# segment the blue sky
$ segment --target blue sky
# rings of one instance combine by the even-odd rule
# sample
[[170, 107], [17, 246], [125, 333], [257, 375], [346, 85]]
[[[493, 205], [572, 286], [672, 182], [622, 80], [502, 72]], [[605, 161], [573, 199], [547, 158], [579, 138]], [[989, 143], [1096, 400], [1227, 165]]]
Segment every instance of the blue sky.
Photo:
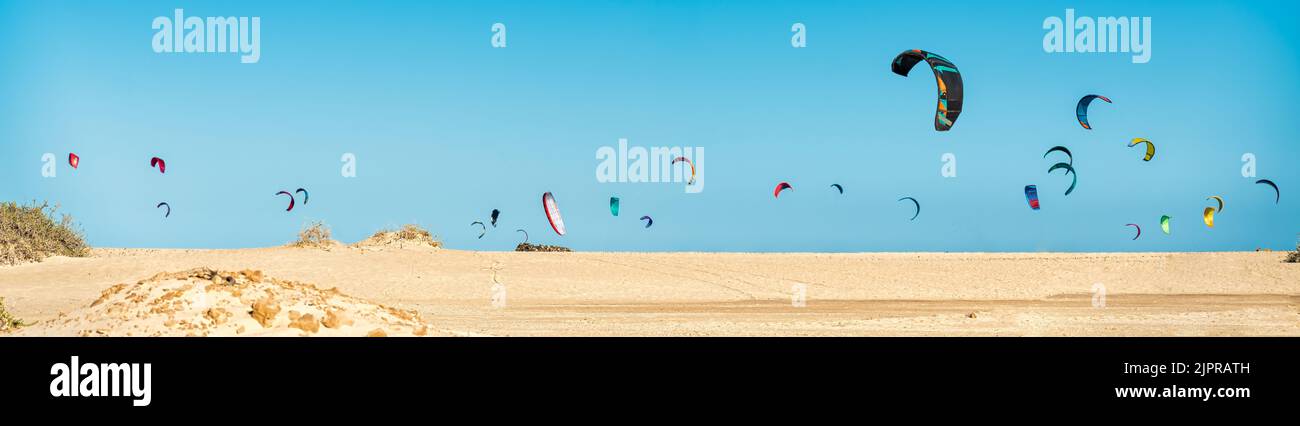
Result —
[[[950, 2], [950, 6], [899, 2], [740, 1], [584, 2], [262, 2], [138, 1], [130, 2], [2, 1], [0, 13], [0, 200], [50, 200], [75, 217], [94, 246], [234, 248], [284, 244], [309, 220], [324, 220], [345, 243], [358, 240], [380, 228], [418, 222], [456, 249], [509, 250], [519, 241], [518, 228], [527, 229], [533, 240], [588, 251], [1187, 251], [1291, 248], [1300, 230], [1294, 113], [1300, 26], [1295, 2]], [[261, 62], [243, 65], [234, 54], [156, 54], [151, 48], [153, 17], [170, 16], [179, 7], [189, 16], [257, 16], [261, 18]], [[1070, 7], [1080, 16], [1151, 16], [1152, 54], [1149, 64], [1132, 64], [1129, 54], [1044, 53], [1042, 21]], [[679, 183], [597, 183], [595, 151], [621, 138], [636, 146], [704, 147], [705, 191], [687, 195]], [[966, 88], [965, 109], [951, 132], [933, 131], [934, 81], [924, 69], [905, 79], [888, 71], [893, 56], [912, 47], [943, 54], [961, 69]], [[1048, 174], [1043, 152], [1055, 144], [1071, 147], [1080, 179], [1077, 191], [1065, 198], [1068, 177]], [[1090, 132], [1076, 124], [1073, 104], [1089, 92], [1107, 95], [1116, 103], [1093, 105]], [[569, 235], [551, 233], [539, 200], [546, 190], [556, 194]], [[1270, 189], [1241, 176], [1241, 155], [1256, 154], [1258, 177], [1277, 181], [1284, 195], [1276, 206]], [[1228, 203], [1211, 230], [1200, 222], [1209, 195], [1222, 195]], [[276, 191], [310, 189], [311, 201], [286, 213]], [[480, 240], [470, 222], [484, 219], [494, 207], [503, 211], [499, 225]], [[1155, 160], [1142, 163], [1140, 149], [1125, 147], [1132, 137], [1146, 137], [1159, 145]], [[1044, 209], [1031, 212], [1022, 196], [1026, 184], [1038, 184]], [[59, 157], [57, 178], [41, 177], [41, 155], [48, 152]], [[792, 48], [790, 26], [797, 21], [807, 25], [807, 48]], [[506, 23], [508, 48], [490, 47], [494, 22]], [[342, 178], [340, 156], [357, 155], [357, 178]], [[957, 155], [957, 178], [940, 176], [944, 152]], [[914, 222], [910, 205], [895, 201], [904, 195], [920, 199], [923, 211]], [[1157, 222], [1163, 213], [1174, 217], [1173, 235], [1162, 235]], [[153, 155], [168, 160], [166, 175], [148, 167]], [[773, 200], [772, 188], [788, 180], [795, 190]], [[623, 199], [619, 218], [607, 212], [611, 194]], [[83, 158], [77, 171], [65, 164], [69, 151]], [[162, 200], [174, 208], [168, 219], [153, 206]], [[1134, 242], [1128, 222], [1142, 225], [1144, 235]], [[649, 230], [636, 219], [644, 214], [656, 219]]]

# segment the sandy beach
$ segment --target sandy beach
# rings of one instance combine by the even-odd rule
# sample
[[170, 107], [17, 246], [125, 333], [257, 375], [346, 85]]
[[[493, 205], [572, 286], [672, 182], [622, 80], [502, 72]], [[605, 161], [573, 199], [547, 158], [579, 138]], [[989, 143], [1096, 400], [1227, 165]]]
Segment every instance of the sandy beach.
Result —
[[[30, 324], [16, 335], [365, 335], [379, 328], [385, 335], [486, 336], [1300, 336], [1300, 265], [1283, 263], [1281, 252], [1209, 253], [983, 253], [759, 254], [737, 253], [544, 253], [478, 252], [427, 248], [336, 249], [280, 248], [226, 250], [142, 249], [96, 249], [86, 258], [54, 257], [42, 262], [0, 267], [0, 293], [11, 313]], [[218, 291], [219, 285], [206, 285], [206, 296], [185, 293], [196, 283], [248, 281], [235, 271], [256, 271], [258, 280], [295, 283], [269, 290]], [[116, 309], [131, 321], [103, 321], [105, 305], [90, 306], [100, 299], [113, 299], [107, 290], [119, 284], [140, 286], [145, 284], [163, 286], [131, 298], [124, 287]], [[321, 324], [330, 312], [348, 311], [358, 324], [308, 330], [290, 325], [311, 311]], [[260, 325], [253, 304], [273, 293], [283, 312]], [[149, 305], [167, 291], [187, 301], [159, 316], [159, 309], [131, 305], [131, 300]], [[235, 273], [234, 278], [188, 277], [196, 267]], [[299, 287], [347, 296], [343, 304], [328, 305], [329, 295], [299, 294]], [[1105, 286], [1105, 308], [1094, 307], [1095, 283]], [[805, 302], [802, 308], [791, 302], [802, 286]], [[414, 314], [374, 317], [385, 309]], [[206, 313], [212, 303], [224, 303], [219, 315]]]

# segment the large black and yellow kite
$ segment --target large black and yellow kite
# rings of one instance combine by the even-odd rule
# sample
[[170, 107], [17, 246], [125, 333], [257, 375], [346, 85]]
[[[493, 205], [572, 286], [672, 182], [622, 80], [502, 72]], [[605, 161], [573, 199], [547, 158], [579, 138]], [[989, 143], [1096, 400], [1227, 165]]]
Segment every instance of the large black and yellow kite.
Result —
[[963, 85], [961, 75], [955, 65], [942, 56], [917, 49], [905, 51], [896, 56], [891, 65], [891, 70], [898, 75], [907, 76], [911, 69], [919, 62], [923, 60], [929, 64], [936, 77], [938, 88], [938, 104], [935, 119], [935, 130], [940, 131], [946, 131], [950, 129], [961, 112], [963, 101]]

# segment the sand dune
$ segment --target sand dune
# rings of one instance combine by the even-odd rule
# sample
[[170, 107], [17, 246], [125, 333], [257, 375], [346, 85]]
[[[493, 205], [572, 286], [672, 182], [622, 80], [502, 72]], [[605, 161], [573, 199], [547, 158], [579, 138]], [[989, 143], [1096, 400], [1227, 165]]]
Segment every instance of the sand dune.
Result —
[[119, 284], [106, 288], [94, 302], [53, 319], [22, 328], [14, 334], [21, 336], [330, 336], [423, 336], [429, 334], [430, 328], [420, 320], [418, 313], [381, 306], [341, 294], [337, 289], [321, 290], [312, 285], [266, 277], [259, 271], [224, 272], [201, 268], [187, 271], [159, 274], [132, 284]]
[[[388, 334], [413, 334], [418, 324], [429, 324], [428, 335], [769, 336], [959, 335], [1300, 336], [1300, 265], [1282, 263], [1283, 253], [1002, 253], [760, 254], [734, 253], [520, 253], [419, 249], [370, 250], [348, 247], [329, 250], [282, 248], [213, 250], [96, 249], [89, 258], [52, 258], [37, 264], [0, 267], [0, 294], [15, 315], [36, 324], [18, 334], [105, 334], [234, 335], [239, 326], [252, 335], [364, 335], [371, 326], [389, 325]], [[281, 294], [281, 311], [273, 328], [264, 328], [249, 314], [256, 297], [234, 295], [208, 284], [205, 293], [232, 314], [230, 322], [198, 329], [160, 327], [168, 319], [115, 320], [103, 303], [91, 306], [107, 288], [151, 279], [150, 297], [202, 281], [201, 277], [177, 277], [169, 273], [193, 274], [196, 267], [219, 271], [261, 271], [267, 282], [294, 283], [265, 290]], [[345, 332], [322, 327], [314, 334], [288, 327], [290, 308], [319, 322], [328, 309], [346, 309], [362, 321]], [[207, 312], [192, 306], [175, 309], [168, 318], [195, 326]], [[351, 296], [346, 306], [317, 306], [326, 287]], [[418, 313], [419, 322], [384, 315], [386, 307]], [[1099, 283], [1106, 289], [1106, 308], [1093, 307], [1093, 287]], [[805, 289], [806, 307], [791, 306], [797, 283]], [[109, 298], [115, 301], [133, 294], [122, 289]]]

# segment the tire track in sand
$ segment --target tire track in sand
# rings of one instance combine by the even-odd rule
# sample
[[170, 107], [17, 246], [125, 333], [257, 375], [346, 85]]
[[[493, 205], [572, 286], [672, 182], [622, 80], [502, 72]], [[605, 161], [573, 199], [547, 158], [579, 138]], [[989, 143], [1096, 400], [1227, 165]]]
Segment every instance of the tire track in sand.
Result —
[[[758, 297], [747, 291], [724, 284], [678, 273], [671, 270], [661, 270], [647, 267], [621, 263], [598, 258], [592, 258], [588, 260], [619, 266], [626, 268], [662, 274], [676, 278], [692, 281], [696, 281], [726, 289], [739, 294], [750, 300], [760, 300]], [[655, 262], [640, 261], [643, 263], [649, 263], [660, 266], [665, 266]]]

